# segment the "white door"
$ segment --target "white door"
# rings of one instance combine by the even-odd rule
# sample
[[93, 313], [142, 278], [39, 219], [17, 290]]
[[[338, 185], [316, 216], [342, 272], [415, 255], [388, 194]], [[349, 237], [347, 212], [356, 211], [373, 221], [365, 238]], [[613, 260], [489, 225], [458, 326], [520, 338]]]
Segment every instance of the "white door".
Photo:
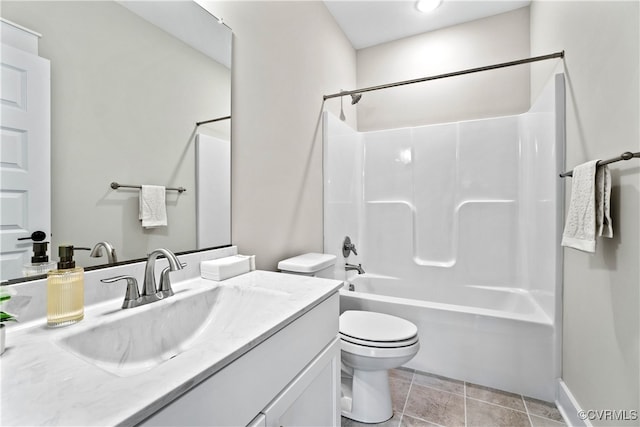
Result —
[[32, 250], [31, 240], [17, 240], [29, 236], [35, 231], [44, 231], [49, 238], [51, 231], [50, 137], [50, 64], [48, 60], [5, 44], [0, 46], [0, 77], [1, 81], [0, 98], [0, 263], [0, 279], [5, 280], [22, 276], [22, 266], [30, 261]]
[[203, 134], [197, 134], [196, 139], [196, 223], [197, 249], [201, 249], [231, 244], [231, 154], [230, 141]]

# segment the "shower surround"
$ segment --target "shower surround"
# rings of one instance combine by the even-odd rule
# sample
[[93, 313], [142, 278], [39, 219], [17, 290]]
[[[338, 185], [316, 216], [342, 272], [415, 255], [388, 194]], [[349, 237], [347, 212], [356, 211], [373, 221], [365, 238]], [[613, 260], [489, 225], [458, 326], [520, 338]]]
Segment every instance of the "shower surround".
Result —
[[[564, 75], [556, 74], [528, 113], [503, 117], [371, 132], [356, 132], [327, 112], [324, 117], [324, 250], [339, 257], [334, 276], [354, 284], [355, 291], [342, 291], [341, 310], [354, 309], [378, 311], [406, 318], [418, 326], [422, 349], [407, 367], [505, 390], [549, 401], [555, 400], [556, 379], [560, 377], [561, 293], [561, 251], [559, 245], [562, 224], [563, 188], [558, 174], [564, 165]], [[343, 237], [350, 236], [358, 250], [358, 256], [342, 257]], [[344, 271], [344, 262], [362, 263], [365, 275]]]

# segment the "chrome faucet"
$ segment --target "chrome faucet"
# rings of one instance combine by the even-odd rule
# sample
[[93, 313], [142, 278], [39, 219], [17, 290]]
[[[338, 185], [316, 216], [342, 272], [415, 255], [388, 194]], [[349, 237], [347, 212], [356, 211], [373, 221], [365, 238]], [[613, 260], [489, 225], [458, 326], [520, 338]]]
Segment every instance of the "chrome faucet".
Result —
[[[169, 272], [181, 270], [183, 266], [182, 265], [177, 258], [174, 253], [167, 249], [160, 248], [155, 250], [149, 254], [145, 268], [145, 274], [143, 284], [143, 289], [141, 297], [150, 296], [162, 295], [160, 298], [168, 297], [173, 295], [169, 276]], [[155, 262], [158, 256], [162, 255], [166, 257], [169, 263], [169, 267], [164, 269], [161, 275], [160, 283], [158, 288], [156, 288], [155, 271]]]
[[96, 244], [91, 251], [90, 257], [103, 257], [103, 247], [107, 254], [107, 260], [109, 264], [117, 263], [117, 257], [115, 249], [109, 242], [105, 241]]
[[[169, 273], [183, 268], [187, 264], [181, 264], [173, 252], [163, 248], [155, 250], [149, 254], [145, 268], [145, 273], [142, 294], [140, 294], [136, 278], [129, 276], [118, 276], [100, 280], [104, 283], [112, 283], [121, 280], [127, 280], [127, 288], [122, 308], [131, 308], [158, 301], [171, 296], [174, 294], [171, 285]], [[155, 262], [159, 255], [166, 257], [170, 266], [162, 270], [159, 286], [156, 289], [155, 272]]]
[[361, 265], [362, 264], [355, 265], [347, 263], [345, 265], [345, 271], [355, 270], [359, 273], [357, 274], [364, 274], [365, 272]]

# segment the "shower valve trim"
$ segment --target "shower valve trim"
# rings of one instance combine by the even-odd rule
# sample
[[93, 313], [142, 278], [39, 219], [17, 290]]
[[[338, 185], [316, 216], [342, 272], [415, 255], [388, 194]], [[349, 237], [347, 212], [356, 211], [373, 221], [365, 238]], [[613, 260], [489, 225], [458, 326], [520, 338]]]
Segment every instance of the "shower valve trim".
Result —
[[354, 255], [358, 255], [356, 249], [355, 244], [352, 243], [350, 237], [346, 236], [343, 243], [342, 252], [344, 257], [346, 258], [350, 255], [350, 251], [354, 253]]

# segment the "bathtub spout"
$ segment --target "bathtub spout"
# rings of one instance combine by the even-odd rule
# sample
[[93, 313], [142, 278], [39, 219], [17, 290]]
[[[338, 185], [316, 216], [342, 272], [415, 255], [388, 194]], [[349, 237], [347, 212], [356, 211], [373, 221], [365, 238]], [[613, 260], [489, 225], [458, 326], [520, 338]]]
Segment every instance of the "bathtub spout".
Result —
[[365, 272], [360, 263], [357, 266], [352, 264], [346, 263], [345, 266], [345, 271], [355, 270], [359, 273], [357, 274], [364, 274]]

